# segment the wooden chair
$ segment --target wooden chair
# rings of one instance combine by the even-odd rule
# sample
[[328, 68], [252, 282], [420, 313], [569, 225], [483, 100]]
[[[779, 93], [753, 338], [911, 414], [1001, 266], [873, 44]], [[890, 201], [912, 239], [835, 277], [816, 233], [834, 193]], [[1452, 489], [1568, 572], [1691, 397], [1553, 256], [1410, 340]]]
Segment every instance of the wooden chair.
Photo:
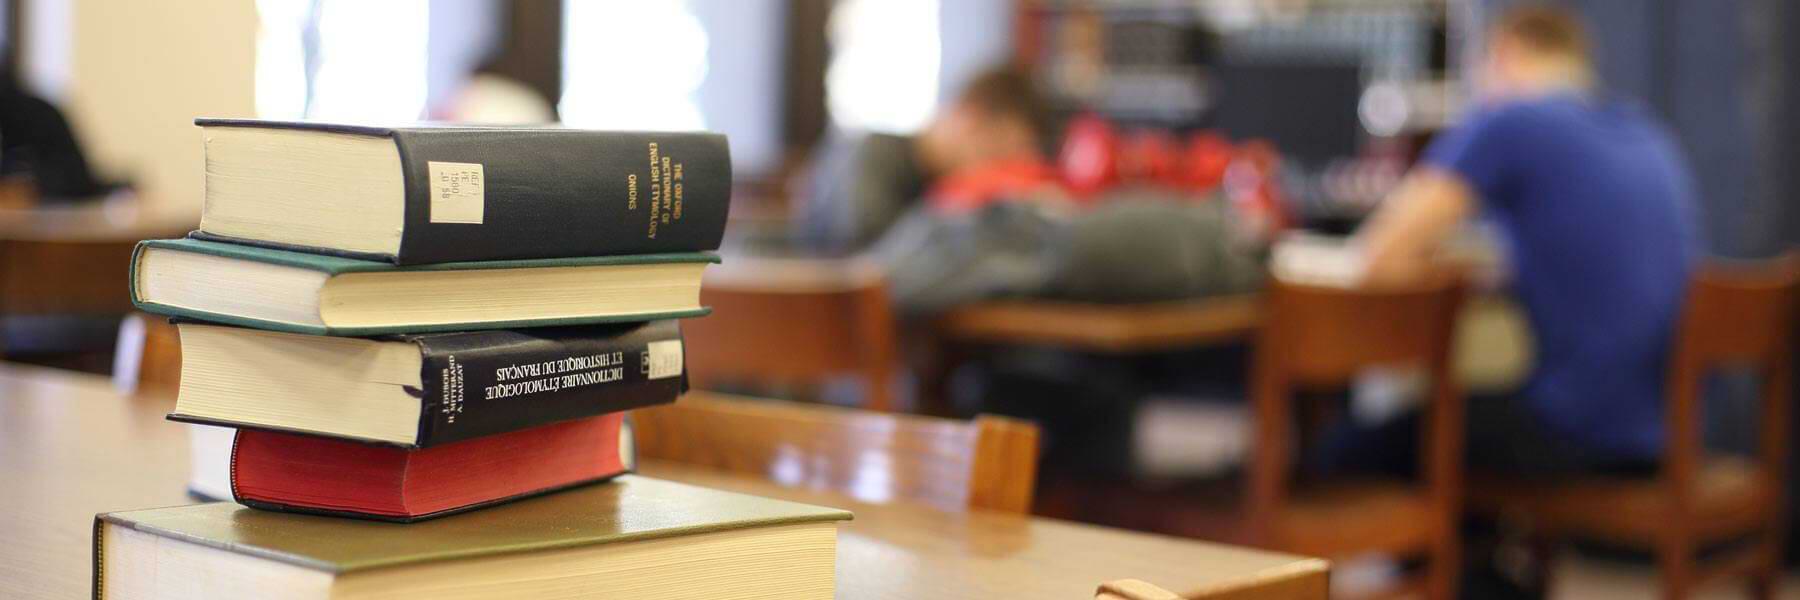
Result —
[[[1424, 576], [1401, 584], [1401, 589], [1440, 599], [1452, 598], [1459, 565], [1457, 527], [1464, 403], [1452, 374], [1451, 347], [1456, 320], [1463, 296], [1460, 284], [1451, 277], [1410, 289], [1356, 290], [1270, 282], [1265, 323], [1258, 339], [1253, 368], [1253, 441], [1246, 472], [1244, 542], [1280, 550], [1330, 559], [1375, 552], [1427, 558]], [[1420, 482], [1330, 483], [1300, 486], [1291, 482], [1292, 449], [1296, 443], [1295, 391], [1348, 387], [1359, 373], [1371, 367], [1406, 366], [1422, 368], [1431, 381], [1421, 423]]]
[[[1644, 479], [1602, 478], [1554, 483], [1536, 483], [1480, 478], [1471, 481], [1470, 508], [1525, 525], [1543, 541], [1573, 534], [1653, 550], [1660, 568], [1664, 598], [1686, 598], [1701, 583], [1730, 576], [1749, 576], [1754, 597], [1773, 598], [1781, 562], [1780, 542], [1786, 531], [1785, 490], [1789, 436], [1790, 337], [1795, 327], [1795, 305], [1800, 287], [1800, 254], [1793, 254], [1765, 266], [1705, 269], [1694, 277], [1673, 346], [1667, 382], [1666, 448], [1657, 477]], [[1720, 367], [1750, 367], [1761, 377], [1759, 452], [1755, 459], [1709, 456], [1702, 443], [1701, 390], [1705, 377]], [[1711, 556], [1703, 565], [1696, 555], [1703, 547], [1730, 541], [1748, 542], [1729, 553]], [[1539, 561], [1549, 562], [1548, 543], [1540, 543]]]
[[827, 489], [869, 501], [910, 500], [952, 510], [975, 508], [1024, 514], [1030, 511], [1037, 459], [1038, 427], [1029, 423], [985, 414], [969, 421], [874, 412], [820, 405], [743, 398], [701, 392], [690, 394], [673, 404], [633, 412], [638, 456], [764, 477], [783, 485]]
[[126, 316], [121, 323], [114, 355], [113, 380], [115, 389], [126, 394], [152, 394], [174, 396], [180, 387], [181, 353], [177, 328], [165, 318], [141, 313], [133, 313]]
[[834, 376], [856, 375], [868, 386], [863, 406], [873, 410], [893, 410], [899, 356], [895, 326], [883, 278], [872, 268], [847, 261], [823, 261], [736, 259], [708, 276], [702, 291], [702, 303], [714, 309], [708, 317], [683, 321], [687, 366], [695, 387], [714, 390], [721, 384], [750, 384], [756, 386], [815, 386]]

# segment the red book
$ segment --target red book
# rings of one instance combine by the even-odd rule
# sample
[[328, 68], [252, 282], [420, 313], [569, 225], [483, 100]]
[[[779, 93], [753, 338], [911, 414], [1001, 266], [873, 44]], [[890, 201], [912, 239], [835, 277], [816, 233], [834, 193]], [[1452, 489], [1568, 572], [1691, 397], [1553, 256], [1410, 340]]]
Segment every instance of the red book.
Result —
[[627, 471], [620, 446], [623, 413], [615, 413], [418, 449], [405, 449], [329, 438], [250, 429], [239, 429], [232, 455], [232, 494], [239, 503], [263, 509], [407, 522], [451, 514], [609, 478]]

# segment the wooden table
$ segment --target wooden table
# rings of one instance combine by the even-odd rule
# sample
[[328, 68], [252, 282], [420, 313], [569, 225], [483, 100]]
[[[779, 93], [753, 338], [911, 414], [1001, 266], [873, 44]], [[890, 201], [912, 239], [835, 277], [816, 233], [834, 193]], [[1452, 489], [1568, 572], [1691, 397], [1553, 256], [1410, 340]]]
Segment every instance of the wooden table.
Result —
[[131, 308], [127, 291], [129, 260], [134, 244], [143, 239], [183, 236], [195, 227], [197, 215], [150, 211], [136, 197], [124, 196], [74, 207], [12, 208], [0, 209], [0, 314], [123, 314]]
[[1055, 346], [1075, 350], [1120, 353], [1166, 350], [1247, 341], [1261, 324], [1260, 297], [1254, 293], [1181, 301], [1129, 304], [1107, 304], [1033, 300], [985, 301], [954, 309], [938, 320], [936, 329], [942, 337], [953, 341]]
[[[936, 332], [944, 342], [1049, 346], [1071, 350], [1118, 354], [1192, 348], [1252, 341], [1263, 320], [1259, 294], [1246, 294], [1173, 302], [1117, 305], [1031, 300], [980, 302], [953, 310], [938, 320]], [[1499, 294], [1482, 294], [1471, 299], [1459, 319], [1455, 354], [1456, 373], [1467, 390], [1498, 393], [1518, 387], [1528, 375], [1534, 357], [1529, 328], [1517, 303]]]
[[[1056, 346], [1072, 349], [1117, 353], [1175, 349], [1247, 340], [1260, 324], [1260, 298], [1256, 293], [1177, 301], [1122, 304], [1108, 304], [1029, 299], [984, 301], [955, 308], [937, 319], [931, 332], [945, 341]], [[772, 290], [784, 292], [855, 289], [883, 278], [879, 265], [854, 259], [806, 258], [782, 258], [734, 255], [707, 271], [707, 284], [746, 290]]]
[[[1324, 561], [1058, 521], [990, 513], [946, 513], [914, 505], [860, 503], [837, 494], [779, 487], [762, 481], [669, 464], [645, 464], [643, 474], [719, 488], [849, 509], [857, 515], [842, 531], [839, 549], [839, 598], [1090, 598], [1098, 583], [1131, 577], [1205, 598], [1324, 599], [1327, 575]], [[185, 427], [161, 419], [173, 403], [163, 396], [125, 396], [115, 392], [106, 378], [28, 367], [0, 365], [0, 505], [0, 598], [75, 598], [89, 594], [91, 526], [94, 513], [191, 503], [184, 491], [188, 468]]]

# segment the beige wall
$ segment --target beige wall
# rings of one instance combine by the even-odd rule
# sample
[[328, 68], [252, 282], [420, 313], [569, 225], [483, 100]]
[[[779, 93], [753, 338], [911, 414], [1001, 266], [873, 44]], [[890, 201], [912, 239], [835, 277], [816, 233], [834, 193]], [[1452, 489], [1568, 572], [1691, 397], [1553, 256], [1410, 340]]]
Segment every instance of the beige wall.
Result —
[[[254, 56], [257, 16], [251, 0], [188, 0], [157, 2], [133, 0], [28, 0], [25, 11], [42, 2], [68, 2], [67, 82], [63, 104], [78, 134], [103, 172], [135, 181], [145, 199], [159, 210], [192, 212], [196, 219], [202, 201], [203, 161], [199, 132], [191, 123], [196, 116], [254, 117]], [[26, 36], [54, 34], [28, 31]]]

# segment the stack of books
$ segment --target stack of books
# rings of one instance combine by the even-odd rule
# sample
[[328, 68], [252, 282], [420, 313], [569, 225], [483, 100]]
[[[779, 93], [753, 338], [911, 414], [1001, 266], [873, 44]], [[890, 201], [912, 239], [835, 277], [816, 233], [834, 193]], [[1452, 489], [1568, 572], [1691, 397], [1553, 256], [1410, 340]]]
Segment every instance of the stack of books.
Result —
[[[376, 128], [308, 123], [201, 119], [206, 148], [206, 195], [201, 228], [186, 239], [143, 242], [134, 255], [131, 288], [137, 307], [176, 320], [183, 353], [180, 393], [171, 420], [235, 429], [227, 447], [215, 434], [204, 444], [229, 450], [226, 483], [199, 490], [227, 493], [236, 502], [100, 515], [95, 530], [96, 597], [271, 597], [349, 597], [468, 593], [490, 597], [618, 593], [738, 597], [759, 574], [803, 582], [804, 595], [830, 595], [835, 526], [847, 513], [626, 476], [633, 466], [626, 410], [674, 401], [687, 387], [678, 318], [701, 316], [700, 279], [723, 235], [731, 181], [726, 140], [717, 134], [597, 132], [552, 128]], [[646, 589], [664, 572], [718, 572], [720, 580], [695, 579]]]

